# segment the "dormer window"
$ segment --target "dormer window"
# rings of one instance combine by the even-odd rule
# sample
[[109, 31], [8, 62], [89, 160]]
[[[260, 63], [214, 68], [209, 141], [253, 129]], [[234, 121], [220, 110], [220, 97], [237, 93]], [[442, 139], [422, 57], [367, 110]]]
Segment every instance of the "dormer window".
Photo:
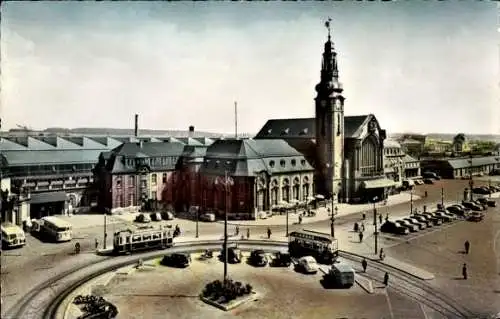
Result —
[[288, 135], [289, 133], [289, 128], [285, 128], [287, 129], [282, 130], [282, 135]]
[[304, 166], [306, 166], [306, 160], [304, 159], [301, 160], [301, 165]]
[[281, 167], [285, 167], [286, 161], [284, 160], [280, 160], [280, 163]]
[[272, 169], [275, 165], [275, 161], [273, 160], [272, 159], [269, 163], [269, 164]]
[[291, 160], [291, 165], [295, 167], [296, 165], [296, 160], [294, 159]]

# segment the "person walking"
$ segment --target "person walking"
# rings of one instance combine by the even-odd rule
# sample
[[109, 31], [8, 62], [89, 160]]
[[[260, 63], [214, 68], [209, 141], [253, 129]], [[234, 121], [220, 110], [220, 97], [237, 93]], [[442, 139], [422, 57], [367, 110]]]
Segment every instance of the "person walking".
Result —
[[428, 195], [428, 192], [426, 191], [425, 190], [424, 195], [427, 199]]
[[383, 261], [385, 257], [385, 254], [383, 248], [380, 249], [379, 257], [381, 261]]
[[302, 214], [300, 214], [298, 218], [299, 225], [300, 224], [302, 224]]
[[250, 228], [247, 228], [247, 239], [251, 238], [250, 237]]
[[98, 240], [99, 239], [95, 238], [95, 249], [98, 249], [98, 244], [99, 246]]
[[379, 214], [379, 223], [382, 224], [383, 220], [382, 214]]
[[389, 276], [388, 272], [386, 272], [384, 276], [384, 285], [387, 286], [388, 286]]
[[389, 215], [387, 212], [386, 215], [385, 220], [388, 221], [389, 219]]
[[361, 223], [361, 232], [364, 232], [365, 231], [365, 227], [364, 223]]
[[464, 244], [465, 252], [465, 254], [469, 254], [470, 247], [470, 243], [467, 239]]
[[365, 220], [366, 218], [366, 213], [363, 213], [362, 215], [362, 219]]
[[267, 231], [268, 239], [270, 239], [272, 233], [270, 228], [268, 227]]
[[468, 276], [467, 270], [467, 266], [466, 263], [464, 263], [462, 269], [462, 273], [464, 281], [465, 280], [467, 280]]
[[362, 262], [363, 272], [367, 273], [366, 272], [367, 266], [367, 262], [365, 258], [363, 258]]
[[363, 232], [360, 231], [359, 234], [359, 242], [361, 243], [363, 239]]

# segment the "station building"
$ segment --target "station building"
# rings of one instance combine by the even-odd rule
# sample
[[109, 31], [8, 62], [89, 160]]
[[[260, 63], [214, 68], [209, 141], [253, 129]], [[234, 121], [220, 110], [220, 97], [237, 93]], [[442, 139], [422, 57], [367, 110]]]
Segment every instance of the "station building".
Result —
[[443, 159], [423, 159], [421, 163], [423, 171], [432, 171], [444, 178], [452, 179], [459, 178], [469, 178], [471, 174], [474, 176], [487, 175], [492, 171], [496, 169], [500, 169], [500, 156], [482, 156], [478, 157], [447, 158]]

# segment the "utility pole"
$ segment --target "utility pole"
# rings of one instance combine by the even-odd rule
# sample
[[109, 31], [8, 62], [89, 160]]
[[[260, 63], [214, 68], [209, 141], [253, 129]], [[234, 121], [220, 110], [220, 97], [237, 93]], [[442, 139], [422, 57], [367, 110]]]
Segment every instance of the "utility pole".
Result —
[[228, 173], [226, 170], [225, 175], [224, 183], [225, 197], [225, 207], [224, 234], [224, 256], [225, 254], [224, 263], [224, 282], [228, 281], [227, 280], [227, 276], [228, 259], [228, 235], [227, 231], [228, 215], [228, 209], [229, 199], [228, 201], [229, 187], [231, 183], [231, 182], [228, 177]]
[[410, 217], [413, 213], [413, 190], [411, 190], [410, 193]]
[[196, 211], [196, 231], [195, 238], [199, 238], [199, 209], [200, 211], [199, 206]]
[[286, 237], [290, 236], [289, 235], [289, 211], [290, 210], [286, 209]]
[[470, 200], [473, 201], [473, 178], [472, 174], [473, 162], [473, 157], [472, 152], [471, 150], [470, 157], [470, 161], [469, 159], [470, 167], [469, 181], [470, 191]]
[[374, 234], [375, 246], [374, 245], [375, 252], [375, 256], [378, 252], [378, 233], [377, 220], [377, 216], [376, 203], [377, 197], [373, 198], [373, 210], [374, 226], [375, 230]]
[[441, 205], [444, 210], [444, 189], [442, 186], [441, 191]]
[[104, 251], [106, 249], [107, 235], [107, 210], [105, 210], [104, 215], [104, 234], [103, 247]]
[[491, 179], [488, 179], [489, 191], [489, 198], [491, 198]]
[[331, 199], [331, 207], [332, 205], [331, 212], [331, 235], [334, 239], [335, 237], [335, 216], [336, 216], [338, 212], [338, 208], [335, 205], [334, 201], [335, 193], [333, 193]]

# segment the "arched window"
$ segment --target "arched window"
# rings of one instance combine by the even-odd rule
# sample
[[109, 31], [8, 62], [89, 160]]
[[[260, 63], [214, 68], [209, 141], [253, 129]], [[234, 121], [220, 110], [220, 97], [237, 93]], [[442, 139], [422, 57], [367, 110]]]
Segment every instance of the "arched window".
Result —
[[283, 180], [282, 189], [282, 200], [285, 202], [289, 202], [290, 198], [290, 186], [288, 178]]
[[379, 150], [378, 149], [378, 144], [375, 136], [370, 135], [362, 142], [360, 158], [360, 168], [362, 175], [367, 176], [372, 176], [377, 173], [378, 155]]
[[277, 205], [278, 203], [278, 197], [279, 185], [277, 180], [275, 178], [271, 183], [271, 205]]
[[292, 188], [293, 195], [292, 195], [294, 200], [299, 200], [300, 188], [300, 181], [298, 177], [296, 177], [293, 182], [293, 190]]

